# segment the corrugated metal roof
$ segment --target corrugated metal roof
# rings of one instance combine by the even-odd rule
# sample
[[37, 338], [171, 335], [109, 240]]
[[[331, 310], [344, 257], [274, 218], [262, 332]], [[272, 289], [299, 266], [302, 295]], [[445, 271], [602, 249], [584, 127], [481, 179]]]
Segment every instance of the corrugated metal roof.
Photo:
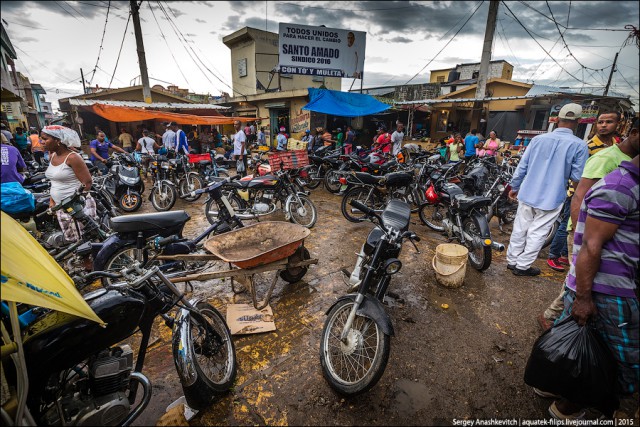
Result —
[[104, 100], [94, 100], [69, 98], [70, 105], [77, 106], [90, 106], [96, 104], [100, 104], [114, 106], [143, 108], [142, 107], [161, 109], [200, 109], [225, 110], [232, 108], [213, 104], [180, 103], [168, 103], [156, 102], [148, 104], [141, 101], [126, 101]]
[[[603, 88], [593, 89], [595, 88], [575, 88], [557, 87], [545, 85], [536, 85], [538, 84], [532, 86], [526, 95], [529, 96], [538, 96], [558, 94], [578, 94], [585, 95], [602, 96]], [[625, 98], [629, 98], [626, 95], [616, 92], [610, 90], [608, 96], [608, 97]]]
[[[396, 88], [394, 85], [393, 87], [389, 87], [370, 89], [365, 89], [364, 88], [363, 93], [367, 94], [372, 95], [380, 96], [392, 93], [394, 93]], [[352, 92], [357, 92], [355, 91], [349, 91]]]
[[439, 99], [428, 99], [412, 101], [395, 102], [394, 105], [410, 105], [423, 104], [428, 105], [432, 104], [453, 103], [463, 103], [481, 101], [487, 102], [490, 101], [507, 100], [522, 99], [533, 98], [525, 95], [523, 96], [492, 97], [481, 99], [483, 98], [453, 98], [449, 99], [445, 98]]

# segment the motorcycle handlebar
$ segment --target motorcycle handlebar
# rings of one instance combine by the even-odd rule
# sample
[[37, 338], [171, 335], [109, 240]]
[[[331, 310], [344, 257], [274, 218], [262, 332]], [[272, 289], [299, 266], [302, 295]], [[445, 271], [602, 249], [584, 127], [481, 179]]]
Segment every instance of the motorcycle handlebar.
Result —
[[364, 213], [368, 216], [375, 216], [375, 211], [362, 203], [356, 200], [350, 200], [350, 205], [358, 209]]

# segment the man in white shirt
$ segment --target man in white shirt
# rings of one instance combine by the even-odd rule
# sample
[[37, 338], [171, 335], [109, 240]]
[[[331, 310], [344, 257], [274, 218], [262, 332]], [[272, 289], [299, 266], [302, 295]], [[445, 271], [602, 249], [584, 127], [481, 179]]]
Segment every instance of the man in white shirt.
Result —
[[163, 145], [166, 150], [175, 150], [176, 142], [176, 134], [171, 128], [169, 124], [166, 129], [166, 130], [162, 136], [162, 141]]
[[402, 143], [404, 136], [404, 126], [402, 122], [398, 122], [396, 131], [394, 131], [391, 137], [392, 143], [392, 155], [397, 156], [400, 152], [402, 147]]
[[236, 132], [233, 137], [233, 143], [234, 149], [233, 153], [235, 161], [240, 160], [244, 163], [245, 170], [239, 174], [246, 177], [247, 171], [247, 160], [245, 155], [246, 153], [246, 134], [242, 129], [240, 121], [234, 121], [234, 128]]

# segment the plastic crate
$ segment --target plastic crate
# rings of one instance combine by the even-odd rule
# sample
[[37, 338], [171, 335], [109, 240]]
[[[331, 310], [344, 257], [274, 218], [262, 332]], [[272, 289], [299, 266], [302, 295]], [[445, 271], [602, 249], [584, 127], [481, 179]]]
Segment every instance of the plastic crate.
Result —
[[188, 155], [189, 163], [193, 163], [196, 164], [200, 162], [201, 161], [210, 161], [211, 157], [209, 153], [204, 153], [206, 154], [190, 154]]
[[280, 170], [281, 163], [284, 170], [288, 170], [301, 168], [309, 164], [308, 154], [306, 150], [294, 150], [290, 151], [274, 152], [269, 154], [269, 158], [268, 160], [271, 167], [271, 173]]

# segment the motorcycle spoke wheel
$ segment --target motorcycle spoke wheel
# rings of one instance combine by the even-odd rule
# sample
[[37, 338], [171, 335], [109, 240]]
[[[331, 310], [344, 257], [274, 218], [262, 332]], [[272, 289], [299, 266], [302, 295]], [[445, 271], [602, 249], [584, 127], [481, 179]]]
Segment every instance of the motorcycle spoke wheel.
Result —
[[311, 200], [303, 196], [298, 196], [299, 202], [294, 198], [290, 203], [289, 208], [289, 212], [292, 222], [311, 229], [315, 224], [317, 220], [317, 211], [315, 206]]
[[[189, 174], [181, 179], [179, 183], [179, 190], [181, 195], [189, 194], [193, 191], [199, 190], [204, 187], [204, 183], [202, 179], [199, 175], [193, 174]], [[202, 196], [199, 194], [194, 196], [184, 197], [185, 200], [191, 202], [198, 200]]]
[[228, 328], [221, 314], [212, 306], [204, 302], [199, 302], [196, 306], [200, 316], [192, 314], [190, 333], [193, 346], [192, 359], [194, 368], [196, 372], [196, 380], [188, 386], [183, 385], [184, 395], [190, 407], [200, 410], [209, 406], [218, 394], [228, 391], [235, 381], [237, 370], [237, 364], [234, 344]]
[[[219, 219], [219, 209], [217, 204], [214, 199], [209, 199], [205, 206], [205, 216], [210, 224], [216, 223]], [[231, 206], [236, 213], [241, 212], [244, 208], [244, 204], [240, 197], [235, 194], [230, 192], [226, 196]]]
[[151, 201], [154, 208], [158, 211], [167, 211], [171, 209], [175, 203], [177, 198], [177, 192], [175, 188], [171, 185], [162, 182], [159, 186], [155, 186], [152, 190], [151, 195]]
[[[136, 250], [134, 246], [128, 245], [130, 246], [125, 246], [116, 251], [107, 261], [104, 266], [104, 271], [119, 271], [125, 268], [129, 268], [136, 262], [143, 262], [143, 259], [138, 259], [136, 256]], [[151, 266], [161, 266], [164, 262], [160, 260], [156, 260], [146, 265]], [[102, 278], [103, 284], [108, 285], [112, 283], [114, 279], [106, 278]], [[149, 257], [155, 256], [153, 252], [148, 252]], [[117, 282], [121, 280], [116, 280]]]
[[[482, 245], [476, 245], [471, 242], [467, 242], [466, 246], [468, 250], [468, 256], [469, 262], [473, 268], [479, 271], [484, 271], [490, 266], [492, 258], [492, 251], [491, 247]], [[482, 241], [483, 239], [480, 233], [480, 228], [472, 218], [466, 218], [463, 223], [463, 230], [477, 241]]]
[[344, 300], [337, 303], [330, 311], [322, 332], [320, 354], [323, 375], [333, 389], [344, 395], [355, 395], [365, 392], [375, 385], [384, 372], [388, 360], [390, 349], [390, 337], [384, 333], [372, 319], [357, 314], [348, 333], [346, 343], [340, 340], [341, 334], [354, 303], [349, 300]]
[[324, 181], [326, 189], [330, 192], [334, 194], [338, 193], [340, 189], [341, 185], [339, 180], [340, 176], [335, 170], [329, 170], [325, 176]]
[[342, 199], [341, 208], [343, 216], [350, 222], [360, 222], [366, 218], [366, 215], [350, 205], [350, 201], [354, 200], [359, 202], [370, 208], [375, 209], [375, 195], [369, 188], [361, 187], [355, 187], [346, 192]]
[[314, 168], [309, 169], [308, 174], [309, 176], [307, 184], [306, 182], [306, 187], [310, 189], [315, 189], [322, 184], [322, 180], [319, 176], [318, 168], [314, 166]]
[[423, 224], [436, 231], [444, 231], [443, 221], [446, 213], [444, 207], [440, 204], [424, 204], [419, 211], [419, 217]]

